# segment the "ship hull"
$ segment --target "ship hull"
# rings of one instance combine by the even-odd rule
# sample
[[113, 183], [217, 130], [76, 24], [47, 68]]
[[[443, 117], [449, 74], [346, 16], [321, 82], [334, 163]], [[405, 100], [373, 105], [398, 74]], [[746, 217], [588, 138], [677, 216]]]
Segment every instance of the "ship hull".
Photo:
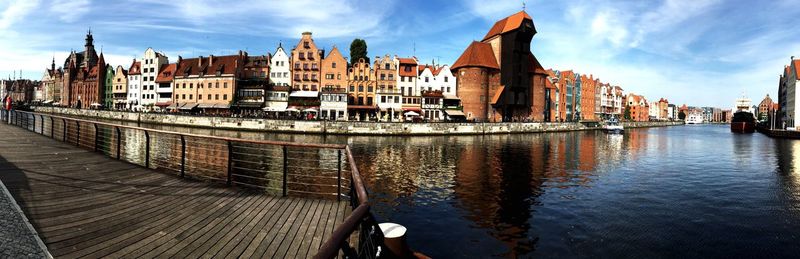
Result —
[[738, 133], [754, 133], [755, 131], [755, 123], [751, 122], [733, 122], [730, 124], [731, 130], [731, 132]]

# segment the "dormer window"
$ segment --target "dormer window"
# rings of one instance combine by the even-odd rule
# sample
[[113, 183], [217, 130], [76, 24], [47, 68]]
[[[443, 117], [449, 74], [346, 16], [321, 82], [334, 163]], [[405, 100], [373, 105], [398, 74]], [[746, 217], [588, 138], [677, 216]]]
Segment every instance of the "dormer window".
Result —
[[308, 41], [304, 41], [303, 45], [304, 43], [304, 48], [309, 48], [309, 42]]

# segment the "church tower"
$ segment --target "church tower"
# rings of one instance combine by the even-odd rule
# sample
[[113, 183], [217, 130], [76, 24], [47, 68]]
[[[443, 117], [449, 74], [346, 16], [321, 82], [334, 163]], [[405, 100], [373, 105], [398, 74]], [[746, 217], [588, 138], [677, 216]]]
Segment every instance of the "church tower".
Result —
[[94, 67], [97, 61], [98, 57], [93, 44], [93, 37], [91, 33], [91, 30], [89, 30], [86, 36], [85, 43], [84, 62], [83, 67], [88, 68]]

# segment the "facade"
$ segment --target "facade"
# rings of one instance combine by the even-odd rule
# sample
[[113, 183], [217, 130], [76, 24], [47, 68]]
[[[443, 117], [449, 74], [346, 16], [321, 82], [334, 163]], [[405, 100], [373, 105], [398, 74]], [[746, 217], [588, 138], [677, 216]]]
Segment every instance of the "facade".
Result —
[[352, 65], [348, 70], [348, 115], [353, 119], [361, 121], [371, 119], [376, 117], [376, 112], [377, 108], [375, 100], [376, 96], [376, 83], [374, 75], [374, 71], [364, 59], [359, 59], [359, 61]]
[[237, 78], [240, 78], [240, 67], [245, 57], [243, 52], [240, 50], [238, 55], [218, 56], [213, 56], [184, 59], [180, 56], [178, 59], [174, 81], [174, 86], [173, 101], [182, 104], [179, 109], [185, 111], [190, 111], [196, 109], [208, 114], [227, 113], [234, 98], [237, 85]]
[[347, 101], [348, 97], [347, 91], [344, 87], [340, 88], [330, 87], [327, 86], [322, 89], [320, 97], [320, 109], [319, 118], [325, 120], [347, 120], [348, 116], [347, 113], [348, 105]]
[[650, 106], [646, 99], [642, 96], [633, 94], [634, 93], [630, 93], [625, 97], [627, 107], [625, 108], [630, 110], [630, 120], [640, 122], [649, 121], [649, 112]]
[[374, 64], [376, 91], [375, 99], [378, 107], [378, 119], [381, 121], [402, 121], [402, 94], [400, 89], [397, 85], [397, 65], [389, 54], [382, 57], [376, 56], [374, 60]]
[[756, 118], [761, 121], [765, 121], [771, 116], [772, 112], [772, 108], [774, 107], [774, 103], [773, 101], [768, 94], [767, 94], [765, 98], [759, 103], [757, 111], [757, 114], [755, 114]]
[[90, 30], [86, 35], [84, 51], [80, 52], [72, 51], [69, 56], [65, 61], [64, 67], [63, 86], [61, 94], [61, 104], [65, 106], [79, 108], [88, 108], [92, 106], [99, 106], [103, 99], [104, 95], [104, 85], [106, 73], [105, 61], [102, 53], [98, 56], [94, 48], [93, 41], [93, 36]]
[[407, 58], [400, 58], [396, 56], [393, 58], [397, 68], [396, 84], [402, 95], [402, 103], [401, 108], [404, 114], [412, 111], [418, 114], [421, 114], [421, 99], [420, 92], [417, 86], [418, 70], [418, 63], [415, 57]]
[[[176, 70], [177, 64], [173, 63], [174, 64], [165, 64], [160, 67], [157, 75], [154, 82], [156, 85], [157, 92], [159, 96], [158, 98], [158, 102], [161, 108], [164, 109], [171, 106], [174, 110], [174, 106], [172, 100], [172, 94], [174, 86], [174, 78]], [[168, 93], [171, 95], [166, 98], [162, 97], [164, 93]], [[169, 91], [163, 90], [169, 88]], [[163, 106], [166, 102], [167, 106]]]
[[276, 115], [285, 112], [288, 106], [289, 94], [290, 89], [288, 85], [283, 85], [280, 83], [277, 85], [271, 83], [267, 85], [265, 92], [265, 105], [263, 110], [267, 112], [271, 115]]
[[451, 67], [458, 81], [458, 96], [461, 100], [467, 120], [484, 121], [501, 121], [524, 120], [542, 121], [544, 119], [545, 85], [546, 72], [530, 50], [530, 43], [536, 32], [532, 19], [526, 12], [522, 11], [497, 22], [489, 31], [480, 42], [472, 42]]
[[293, 76], [291, 86], [293, 91], [299, 90], [319, 92], [320, 79], [321, 77], [320, 68], [322, 67], [321, 62], [325, 56], [323, 50], [318, 49], [313, 40], [311, 32], [304, 32], [299, 42], [291, 52], [291, 59]]
[[276, 50], [275, 54], [270, 57], [269, 74], [269, 81], [271, 85], [281, 86], [285, 86], [290, 87], [292, 83], [291, 74], [291, 65], [289, 57], [283, 49], [281, 43]]
[[136, 110], [141, 110], [141, 93], [142, 88], [141, 84], [142, 80], [141, 63], [135, 59], [134, 59], [131, 65], [128, 70], [127, 89], [127, 109]]
[[63, 80], [64, 72], [62, 67], [56, 68], [55, 63], [55, 59], [53, 59], [50, 68], [46, 69], [42, 77], [41, 81], [42, 91], [42, 99], [46, 102], [55, 104], [59, 104], [61, 100], [61, 93], [63, 86]]
[[321, 69], [323, 76], [319, 84], [324, 88], [333, 89], [346, 89], [348, 77], [347, 76], [347, 61], [335, 45], [333, 48], [322, 61]]
[[102, 102], [103, 107], [109, 109], [114, 107], [113, 104], [114, 103], [113, 86], [115, 75], [115, 69], [111, 65], [107, 65], [105, 73], [106, 73], [104, 85], [104, 93], [103, 104]]
[[577, 119], [584, 121], [595, 121], [596, 119], [595, 114], [596, 102], [596, 84], [599, 82], [593, 78], [593, 75], [588, 76], [584, 75], [580, 75], [580, 117]]
[[676, 120], [677, 118], [677, 106], [673, 104], [668, 104], [667, 113], [667, 117], [665, 117], [669, 120]]
[[127, 96], [128, 80], [128, 72], [120, 65], [116, 66], [115, 74], [113, 80], [113, 88], [112, 92], [114, 100], [112, 108], [116, 109], [123, 109], [127, 108], [128, 100]]
[[444, 97], [443, 93], [439, 90], [423, 90], [421, 94], [422, 96], [422, 112], [421, 116], [426, 120], [435, 122], [444, 120]]
[[139, 60], [141, 67], [141, 81], [140, 104], [142, 106], [149, 110], [158, 107], [163, 108], [171, 104], [172, 87], [157, 87], [159, 84], [155, 82], [156, 78], [159, 74], [159, 71], [162, 66], [169, 63], [167, 57], [161, 53], [156, 52], [152, 48], [148, 48], [144, 53], [143, 58]]
[[240, 114], [256, 114], [264, 108], [266, 89], [269, 84], [269, 56], [265, 55], [257, 56], [249, 56], [247, 52], [244, 52], [244, 64], [241, 72], [241, 76], [238, 80], [237, 84], [234, 107]]
[[799, 98], [797, 96], [798, 92], [796, 88], [800, 79], [800, 59], [791, 58], [790, 64], [784, 68], [784, 72], [779, 81], [779, 117], [783, 128], [796, 128], [795, 120], [800, 116], [798, 105]]

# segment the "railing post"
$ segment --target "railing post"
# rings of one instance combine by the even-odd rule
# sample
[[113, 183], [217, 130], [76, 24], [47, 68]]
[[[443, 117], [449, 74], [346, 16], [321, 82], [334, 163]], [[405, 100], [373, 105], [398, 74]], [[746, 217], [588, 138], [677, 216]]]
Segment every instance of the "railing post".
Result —
[[44, 116], [42, 115], [40, 115], [41, 120], [40, 131], [42, 135], [45, 135], [44, 128], [44, 124], [45, 124], [44, 120]]
[[121, 156], [121, 132], [119, 128], [120, 127], [115, 126], [116, 140], [116, 159], [119, 160]]
[[185, 157], [186, 149], [186, 144], [185, 137], [184, 135], [180, 135], [181, 139], [181, 162], [180, 175], [182, 178], [185, 177], [185, 163], [186, 155]]
[[342, 162], [341, 163], [342, 156], [342, 152], [340, 148], [338, 151], [337, 149], [337, 158], [338, 156], [337, 163], [337, 201], [340, 201], [341, 197], [341, 182]]
[[[33, 119], [33, 125], [32, 130], [35, 134], [36, 123], [36, 119], [35, 115], [32, 115]], [[26, 124], [26, 128], [27, 130], [27, 126], [30, 126]]]
[[283, 145], [285, 146], [282, 146], [283, 156], [283, 171], [282, 194], [284, 197], [287, 196], [287, 185], [288, 165], [288, 153], [287, 146]]
[[63, 132], [62, 131], [63, 142], [66, 142], [67, 140], [67, 126], [66, 119], [62, 118]]
[[228, 158], [227, 177], [227, 185], [230, 186], [232, 185], [232, 164], [233, 166], [232, 159], [232, 152], [233, 150], [231, 141], [227, 141]]
[[94, 140], [94, 151], [96, 152], [98, 151], [98, 147], [99, 137], [98, 127], [96, 123], [93, 123], [94, 131], [95, 135]]
[[150, 163], [150, 159], [149, 155], [150, 151], [150, 137], [148, 131], [144, 131], [146, 139], [145, 158], [145, 167], [148, 168], [149, 168]]
[[76, 144], [79, 148], [80, 146], [80, 122], [78, 121], [76, 121], [76, 128], [77, 126], [76, 133]]
[[54, 120], [52, 116], [48, 117], [50, 118], [51, 124], [51, 138], [55, 139], [54, 138]]

